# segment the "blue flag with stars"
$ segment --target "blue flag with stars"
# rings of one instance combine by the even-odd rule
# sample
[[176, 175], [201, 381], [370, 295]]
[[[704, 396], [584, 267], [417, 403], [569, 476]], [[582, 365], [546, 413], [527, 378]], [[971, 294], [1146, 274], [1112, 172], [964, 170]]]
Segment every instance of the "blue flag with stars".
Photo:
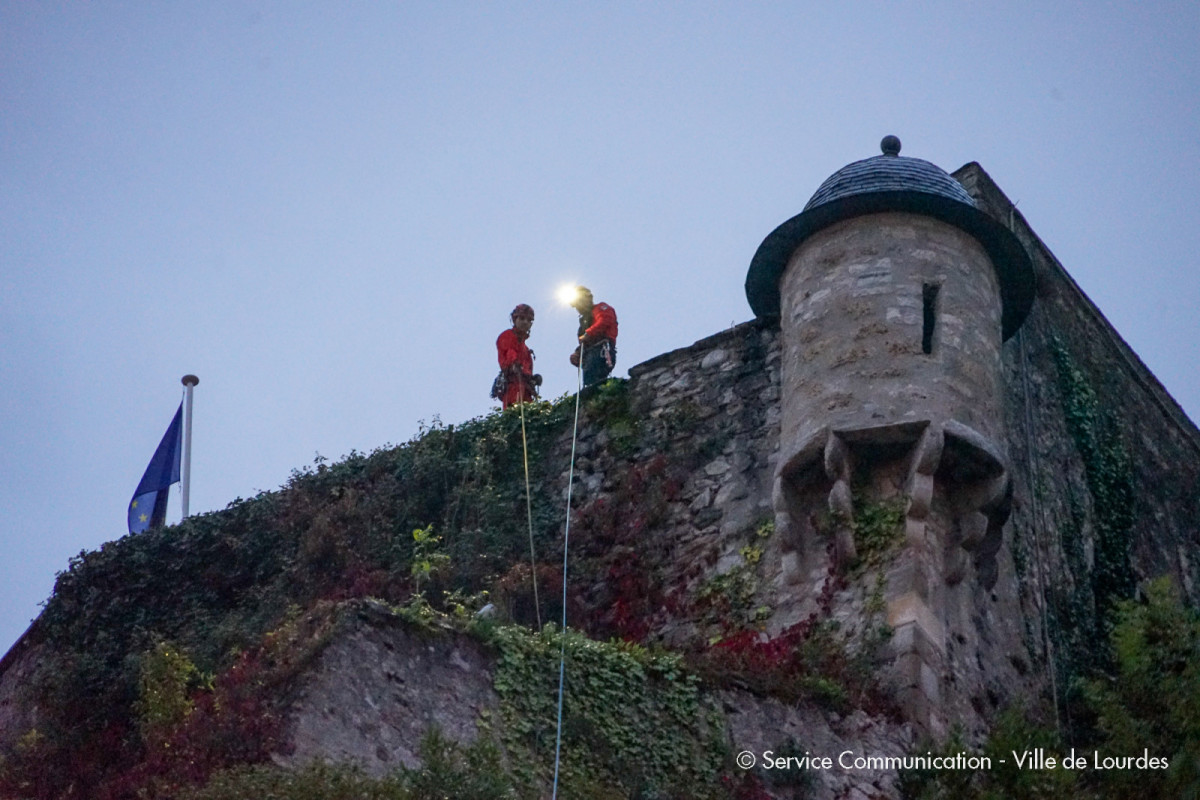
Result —
[[132, 498], [128, 512], [128, 528], [130, 533], [140, 533], [150, 528], [165, 525], [168, 491], [171, 484], [179, 482], [181, 471], [182, 431], [182, 413], [183, 407], [182, 402], [152, 458]]

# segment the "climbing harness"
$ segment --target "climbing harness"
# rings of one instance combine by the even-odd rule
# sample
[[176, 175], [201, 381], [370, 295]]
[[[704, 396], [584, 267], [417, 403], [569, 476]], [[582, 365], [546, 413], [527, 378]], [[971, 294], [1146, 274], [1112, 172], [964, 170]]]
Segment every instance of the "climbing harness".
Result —
[[554, 775], [551, 800], [556, 800], [558, 784], [561, 750], [565, 667], [565, 649], [567, 626], [567, 578], [569, 533], [574, 469], [580, 405], [580, 396], [582, 392], [582, 370], [584, 346], [581, 341], [579, 348], [579, 356], [577, 368], [577, 387], [566, 505], [566, 520], [564, 529], [562, 591], [562, 624], [560, 634], [560, 664], [559, 675]]

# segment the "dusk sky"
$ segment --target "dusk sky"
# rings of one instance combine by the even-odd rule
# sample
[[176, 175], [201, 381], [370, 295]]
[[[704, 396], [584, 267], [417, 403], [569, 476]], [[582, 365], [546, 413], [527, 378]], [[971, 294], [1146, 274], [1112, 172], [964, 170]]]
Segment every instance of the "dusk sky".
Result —
[[[885, 133], [901, 137], [904, 155], [930, 160], [948, 171], [977, 160], [1193, 420], [1200, 418], [1200, 3], [755, 2], [741, 3], [32, 2], [0, 0], [0, 654], [23, 633], [72, 556], [126, 535], [126, 505], [182, 396], [181, 375], [196, 373], [192, 512], [205, 512], [280, 486], [297, 467], [410, 439], [423, 420], [456, 423], [490, 412], [496, 338], [520, 301], [537, 309], [531, 343], [550, 399], [573, 389], [574, 314], [553, 299], [562, 283], [583, 282], [620, 315], [618, 376], [631, 366], [751, 318], [742, 283], [756, 247], [776, 225], [797, 213], [828, 174], [876, 153]], [[180, 517], [177, 491], [167, 520]]]

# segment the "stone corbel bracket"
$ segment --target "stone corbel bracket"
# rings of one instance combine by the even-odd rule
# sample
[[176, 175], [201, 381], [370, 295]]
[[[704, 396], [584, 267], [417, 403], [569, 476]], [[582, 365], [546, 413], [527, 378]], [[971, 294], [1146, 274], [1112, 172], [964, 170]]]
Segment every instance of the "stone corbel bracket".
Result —
[[[892, 653], [897, 696], [909, 719], [935, 735], [944, 729], [941, 711], [941, 676], [945, 668], [945, 630], [939, 609], [939, 583], [951, 586], [962, 582], [972, 555], [980, 581], [989, 588], [995, 580], [995, 559], [1011, 504], [1011, 482], [1004, 457], [990, 440], [967, 425], [951, 420], [938, 423], [929, 419], [855, 429], [819, 429], [800, 446], [777, 474], [774, 495], [778, 524], [794, 525], [794, 515], [806, 512], [795, 504], [803, 486], [819, 480], [831, 486], [826, 500], [834, 522], [834, 555], [837, 568], [844, 568], [857, 559], [852, 485], [882, 457], [903, 483], [898, 487], [906, 499], [905, 546], [888, 565], [886, 595], [888, 623], [893, 628]], [[928, 527], [933, 509], [935, 488], [948, 526], [941, 537], [930, 537]], [[821, 543], [812, 539], [800, 542], [802, 551], [813, 552]], [[795, 528], [811, 538], [816, 530], [801, 524]]]
[[950, 502], [953, 524], [945, 543], [944, 579], [949, 586], [959, 583], [965, 577], [969, 557], [973, 557], [978, 579], [984, 587], [990, 589], [996, 581], [995, 556], [1002, 544], [1002, 529], [1011, 512], [1012, 481], [1004, 456], [991, 441], [968, 426], [950, 419], [943, 426], [945, 447], [937, 478], [943, 485], [943, 491]]
[[831, 484], [827, 505], [834, 523], [834, 561], [841, 569], [855, 562], [859, 550], [854, 538], [854, 513], [852, 487], [857, 472], [867, 467], [861, 453], [871, 448], [890, 447], [908, 450], [907, 476], [902, 490], [908, 500], [904, 531], [908, 547], [926, 548], [926, 529], [936, 485], [945, 497], [953, 521], [943, 543], [943, 577], [948, 585], [961, 583], [972, 560], [983, 585], [989, 589], [995, 582], [995, 555], [1001, 544], [1003, 526], [1011, 512], [1012, 484], [1005, 458], [993, 442], [965, 424], [950, 419], [939, 425], [927, 419], [889, 425], [839, 430], [823, 428], [815, 432], [777, 474], [773, 497], [778, 521], [785, 529], [793, 522], [786, 498], [790, 483], [796, 485], [814, 479], [818, 469]]
[[905, 490], [909, 498], [909, 505], [905, 520], [906, 526], [906, 542], [911, 547], [921, 547], [925, 541], [925, 528], [932, 502], [936, 472], [942, 457], [944, 438], [940, 429], [926, 425], [913, 449]]
[[828, 497], [828, 507], [835, 525], [834, 537], [835, 563], [842, 567], [857, 560], [857, 551], [853, 534], [853, 501], [851, 485], [853, 474], [853, 461], [852, 454], [845, 442], [836, 432], [830, 431], [827, 435], [824, 450], [824, 469], [827, 477], [834, 482]]

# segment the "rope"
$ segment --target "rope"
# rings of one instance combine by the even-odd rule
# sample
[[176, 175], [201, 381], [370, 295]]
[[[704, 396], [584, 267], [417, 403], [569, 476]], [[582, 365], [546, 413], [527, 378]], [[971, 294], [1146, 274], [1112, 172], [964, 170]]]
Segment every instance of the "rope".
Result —
[[1046, 525], [1044, 510], [1038, 498], [1035, 456], [1032, 435], [1032, 403], [1029, 384], [1029, 365], [1025, 341], [1027, 332], [1032, 320], [1017, 334], [1023, 401], [1023, 409], [1027, 466], [1035, 554], [1034, 561], [1039, 593], [1039, 603], [1044, 653], [1046, 657], [1054, 707], [1056, 732], [1061, 736], [1062, 728], [1060, 717], [1056, 667], [1047, 614], [1046, 569], [1043, 559], [1046, 555], [1042, 532]]
[[580, 396], [582, 392], [582, 368], [584, 352], [584, 346], [582, 341], [579, 346], [579, 353], [577, 377], [577, 389], [573, 430], [567, 496], [566, 521], [564, 531], [562, 593], [562, 625], [560, 647], [560, 663], [557, 708], [557, 719], [554, 774], [551, 800], [556, 800], [559, 776], [562, 734], [563, 703], [565, 675], [565, 647], [567, 628], [567, 584], [568, 550], [571, 503], [580, 405]]
[[524, 383], [522, 381], [520, 401], [520, 411], [526, 493], [528, 526], [531, 561], [531, 576], [535, 605], [535, 610], [538, 629], [542, 627], [536, 575], [537, 568], [533, 534], [531, 503], [531, 496], [526, 429], [524, 409]]

